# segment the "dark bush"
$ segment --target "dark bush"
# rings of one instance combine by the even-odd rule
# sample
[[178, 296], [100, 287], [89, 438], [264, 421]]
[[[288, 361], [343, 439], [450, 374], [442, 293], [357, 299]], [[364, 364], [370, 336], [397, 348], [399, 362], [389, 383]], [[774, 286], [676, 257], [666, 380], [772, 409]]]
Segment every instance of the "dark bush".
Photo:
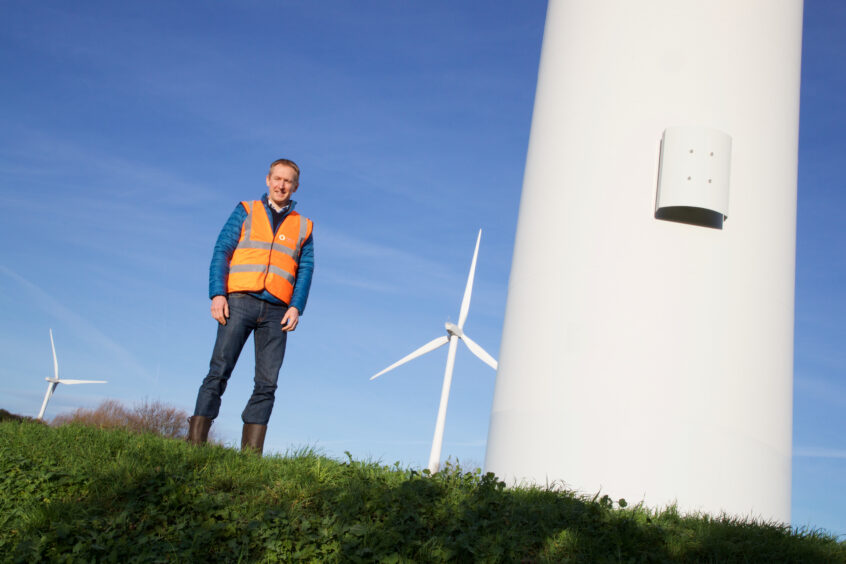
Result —
[[37, 419], [12, 413], [4, 409], [0, 409], [0, 422], [11, 421], [20, 422], [24, 421], [31, 422], [39, 421]]

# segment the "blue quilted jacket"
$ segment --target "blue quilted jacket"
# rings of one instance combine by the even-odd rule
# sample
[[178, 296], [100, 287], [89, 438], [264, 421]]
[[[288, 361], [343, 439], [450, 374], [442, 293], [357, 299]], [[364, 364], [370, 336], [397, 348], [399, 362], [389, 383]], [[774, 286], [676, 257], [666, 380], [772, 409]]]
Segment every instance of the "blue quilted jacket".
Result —
[[[210, 266], [209, 281], [209, 299], [219, 295], [227, 295], [226, 289], [230, 260], [240, 238], [242, 225], [248, 214], [243, 206], [239, 203], [221, 230], [214, 248]], [[303, 244], [291, 301], [290, 306], [296, 307], [301, 315], [304, 311], [310, 289], [314, 266], [313, 239], [313, 233]], [[260, 299], [276, 304], [284, 303], [264, 289], [262, 292], [250, 294]], [[284, 217], [294, 209], [296, 202], [291, 200]], [[266, 193], [261, 199], [267, 209], [268, 206]], [[268, 208], [268, 217], [272, 225], [271, 213]]]

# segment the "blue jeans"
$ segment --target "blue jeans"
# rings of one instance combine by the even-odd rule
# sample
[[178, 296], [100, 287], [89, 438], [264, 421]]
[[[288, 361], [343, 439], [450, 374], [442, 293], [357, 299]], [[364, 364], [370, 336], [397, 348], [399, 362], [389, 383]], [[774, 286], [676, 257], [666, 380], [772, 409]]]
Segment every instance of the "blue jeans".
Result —
[[241, 416], [244, 423], [267, 425], [274, 403], [278, 377], [283, 361], [288, 333], [282, 330], [281, 321], [287, 309], [285, 305], [276, 305], [243, 293], [233, 293], [228, 296], [229, 316], [226, 325], [219, 325], [216, 339], [210, 363], [210, 369], [199, 390], [194, 414], [214, 419], [218, 415], [222, 396], [241, 351], [251, 332], [254, 332], [255, 360], [254, 390]]

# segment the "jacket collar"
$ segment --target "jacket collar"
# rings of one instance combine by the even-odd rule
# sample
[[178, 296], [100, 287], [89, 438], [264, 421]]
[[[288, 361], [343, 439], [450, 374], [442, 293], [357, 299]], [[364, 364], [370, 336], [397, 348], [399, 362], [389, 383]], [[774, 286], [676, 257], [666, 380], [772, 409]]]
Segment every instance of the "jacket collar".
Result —
[[[286, 214], [294, 209], [296, 205], [296, 201], [291, 199], [286, 206], [281, 209], [280, 212]], [[262, 203], [264, 204], [266, 208], [273, 209], [269, 201], [266, 192], [261, 198]]]

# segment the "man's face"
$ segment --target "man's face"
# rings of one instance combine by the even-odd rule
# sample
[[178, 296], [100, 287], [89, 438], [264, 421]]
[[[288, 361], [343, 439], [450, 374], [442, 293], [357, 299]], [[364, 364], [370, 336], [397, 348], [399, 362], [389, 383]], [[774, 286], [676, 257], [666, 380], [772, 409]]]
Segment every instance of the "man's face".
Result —
[[268, 196], [271, 201], [278, 206], [283, 206], [287, 204], [291, 197], [298, 187], [298, 177], [296, 171], [292, 168], [283, 164], [277, 164], [271, 170], [266, 179], [268, 190]]

